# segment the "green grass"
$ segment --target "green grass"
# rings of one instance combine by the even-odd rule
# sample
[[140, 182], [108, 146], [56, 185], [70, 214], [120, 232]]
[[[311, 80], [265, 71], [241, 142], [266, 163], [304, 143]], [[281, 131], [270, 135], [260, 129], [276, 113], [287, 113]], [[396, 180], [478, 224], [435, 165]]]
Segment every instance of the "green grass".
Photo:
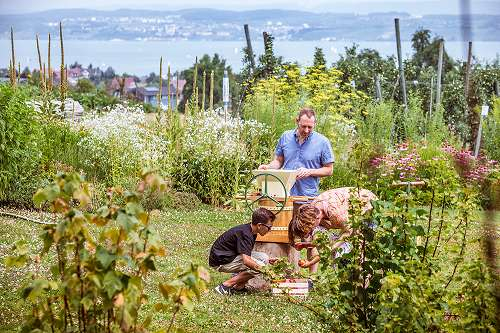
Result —
[[[210, 270], [212, 279], [208, 290], [196, 304], [193, 312], [182, 312], [176, 319], [176, 324], [190, 332], [208, 332], [216, 330], [220, 332], [294, 332], [298, 331], [315, 332], [327, 331], [308, 310], [279, 297], [272, 297], [268, 293], [262, 292], [226, 297], [216, 294], [212, 289], [218, 284], [228, 278], [227, 274]], [[177, 270], [192, 262], [208, 266], [207, 259], [211, 244], [222, 232], [235, 225], [247, 222], [251, 218], [247, 212], [238, 212], [204, 207], [195, 211], [175, 210], [157, 211], [153, 213], [152, 222], [167, 248], [167, 256], [157, 260], [158, 271], [147, 278], [146, 291], [151, 301], [143, 308], [144, 312], [151, 311], [151, 305], [162, 300], [158, 290], [158, 283], [169, 279], [175, 275]], [[43, 274], [54, 260], [52, 252], [43, 259], [39, 268], [32, 266], [16, 269], [6, 270], [2, 263], [0, 267], [0, 332], [15, 332], [22, 321], [22, 314], [26, 313], [26, 306], [20, 299], [19, 289], [26, 280], [26, 273], [38, 269]], [[0, 216], [0, 258], [7, 256], [13, 243], [22, 238], [29, 243], [32, 253], [38, 253], [42, 245], [38, 236], [42, 229], [41, 225], [18, 219]], [[478, 240], [481, 236], [481, 225], [482, 213], [470, 223], [465, 261], [480, 255], [482, 249]], [[443, 276], [449, 276], [453, 268], [452, 259], [457, 256], [462, 235], [457, 235], [439, 253]], [[448, 216], [442, 240], [447, 239], [457, 222], [456, 216], [450, 212]], [[153, 324], [154, 328], [166, 327], [170, 319], [168, 315], [156, 313], [154, 317]], [[432, 225], [432, 232], [435, 236], [439, 222], [435, 215]], [[500, 214], [497, 214], [495, 224], [500, 226]], [[432, 238], [431, 245], [436, 239]]]
[[[212, 331], [223, 332], [294, 332], [298, 330], [309, 332], [317, 332], [326, 331], [309, 311], [280, 297], [272, 297], [268, 293], [262, 292], [227, 297], [216, 294], [212, 289], [218, 284], [227, 279], [229, 275], [210, 270], [212, 279], [208, 290], [196, 304], [193, 313], [183, 312], [176, 319], [176, 324], [190, 332], [208, 332]], [[237, 212], [217, 209], [206, 208], [193, 211], [170, 210], [154, 213], [153, 222], [167, 249], [167, 256], [157, 261], [158, 271], [147, 279], [146, 291], [151, 301], [142, 310], [150, 311], [152, 305], [162, 299], [158, 291], [158, 283], [174, 276], [177, 269], [191, 262], [207, 265], [208, 255], [212, 242], [225, 230], [235, 225], [247, 222], [251, 216], [245, 212]], [[25, 280], [24, 276], [29, 271], [33, 271], [35, 266], [6, 270], [2, 263], [0, 267], [0, 331], [5, 332], [16, 331], [22, 319], [22, 314], [26, 312], [17, 290]], [[42, 244], [38, 236], [43, 227], [27, 221], [0, 216], [0, 258], [7, 256], [13, 243], [22, 238], [29, 242], [33, 254], [41, 249]], [[162, 314], [155, 314], [153, 323], [154, 328], [166, 327], [171, 317]], [[45, 270], [53, 259], [51, 252], [42, 262], [40, 270]]]

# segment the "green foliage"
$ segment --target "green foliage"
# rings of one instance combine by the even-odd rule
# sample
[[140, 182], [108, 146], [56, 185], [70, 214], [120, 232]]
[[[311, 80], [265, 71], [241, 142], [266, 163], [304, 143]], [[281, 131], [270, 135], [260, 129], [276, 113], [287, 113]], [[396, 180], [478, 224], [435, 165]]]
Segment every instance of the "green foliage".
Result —
[[90, 93], [95, 90], [95, 87], [93, 83], [88, 79], [79, 79], [76, 85], [76, 91], [80, 93]]
[[488, 157], [497, 161], [500, 161], [500, 98], [496, 97], [493, 101], [492, 109], [489, 114], [485, 119], [483, 125], [483, 131], [482, 146], [486, 153]]
[[[463, 260], [470, 237], [468, 231], [474, 218], [473, 212], [477, 209], [477, 193], [469, 189], [447, 188], [448, 182], [446, 176], [435, 176], [428, 180], [430, 189], [422, 190], [432, 194], [430, 212], [417, 206], [415, 200], [418, 196], [388, 187], [384, 197], [391, 197], [392, 201], [375, 201], [373, 210], [369, 216], [362, 216], [360, 203], [352, 198], [350, 205], [350, 227], [354, 231], [346, 240], [350, 243], [350, 251], [337, 253], [334, 242], [327, 233], [320, 233], [315, 240], [321, 257], [320, 270], [316, 277], [315, 292], [322, 296], [308, 301], [303, 305], [315, 314], [335, 332], [349, 331], [354, 332], [404, 332], [409, 330], [418, 332], [455, 330], [486, 331], [485, 328], [495, 327], [494, 304], [490, 291], [493, 286], [482, 264], [457, 270]], [[433, 206], [441, 203], [440, 214], [433, 213]], [[458, 214], [447, 217], [449, 208], [456, 209]], [[444, 261], [438, 256], [443, 253], [447, 254]], [[454, 239], [455, 245], [448, 245], [449, 240]], [[445, 232], [449, 239], [443, 241]], [[436, 170], [445, 166], [435, 165]], [[452, 271], [449, 266], [450, 260], [453, 264]], [[475, 284], [471, 290], [469, 283]]]
[[343, 187], [347, 187], [352, 186], [354, 181], [357, 177], [358, 174], [357, 171], [359, 169], [359, 165], [355, 165], [356, 161], [355, 162], [353, 157], [348, 160], [340, 160], [335, 162], [333, 174], [331, 176], [323, 178], [320, 183], [320, 190], [325, 191], [331, 189]]
[[420, 106], [421, 102], [418, 98], [410, 97], [409, 101], [408, 112], [403, 114], [403, 120], [404, 138], [409, 141], [416, 142], [420, 141], [425, 135], [425, 130], [426, 118]]
[[158, 303], [154, 306], [157, 311], [173, 312], [169, 327], [166, 332], [170, 332], [173, 329], [178, 332], [184, 331], [179, 328], [173, 327], [174, 320], [178, 312], [184, 309], [192, 311], [194, 307], [193, 301], [196, 299], [200, 299], [202, 292], [206, 290], [206, 283], [210, 281], [210, 276], [207, 270], [203, 267], [192, 263], [188, 268], [178, 274], [174, 280], [164, 283], [159, 283], [159, 288], [162, 295], [168, 303]]
[[267, 37], [265, 40], [264, 50], [264, 54], [259, 57], [258, 65], [256, 69], [256, 77], [265, 79], [269, 78], [278, 72], [279, 68], [280, 68], [283, 61], [281, 57], [275, 56], [274, 51], [274, 38], [270, 33], [265, 33]]
[[406, 274], [399, 274], [391, 273], [381, 280], [381, 287], [377, 307], [378, 314], [376, 325], [379, 331], [388, 332], [404, 332], [408, 331], [417, 332], [425, 332], [439, 330], [439, 327], [443, 325], [443, 310], [436, 301], [440, 296], [442, 289], [438, 281], [429, 278], [425, 267], [419, 267], [415, 268], [410, 266], [417, 264], [413, 262], [409, 262], [405, 271]]
[[267, 265], [263, 267], [263, 273], [265, 278], [272, 282], [278, 280], [294, 278], [305, 278], [303, 271], [296, 271], [294, 265], [287, 260], [289, 259], [285, 257], [281, 257], [276, 260], [272, 265]]
[[87, 110], [97, 111], [102, 110], [107, 107], [111, 107], [115, 105], [119, 102], [118, 98], [113, 96], [108, 95], [106, 91], [102, 89], [95, 89], [91, 92], [77, 91], [71, 91], [70, 94], [73, 99], [77, 101]]
[[[145, 189], [163, 191], [166, 187], [165, 182], [152, 172], [145, 172], [136, 192], [116, 190], [109, 190], [109, 201], [94, 214], [84, 213], [80, 210], [90, 203], [89, 185], [76, 173], [58, 174], [53, 183], [38, 191], [33, 198], [36, 205], [48, 204], [53, 212], [63, 216], [57, 225], [47, 225], [41, 235], [44, 243], [40, 256], [44, 256], [53, 249], [57, 255], [57, 260], [48, 276], [33, 275], [28, 284], [22, 291], [23, 297], [33, 309], [25, 316], [22, 331], [36, 330], [64, 332], [76, 330], [115, 331], [146, 331], [151, 319], [150, 315], [142, 324], [138, 322], [141, 307], [148, 299], [144, 289], [144, 280], [151, 272], [156, 270], [155, 258], [166, 254], [159, 237], [149, 223], [150, 215], [140, 206], [140, 199]], [[205, 290], [210, 275], [201, 267], [193, 265], [172, 281], [159, 286], [164, 298], [176, 307], [169, 330], [172, 326], [175, 315], [181, 308], [192, 309], [191, 303], [195, 296], [199, 298], [201, 291]], [[27, 250], [21, 242], [15, 245], [16, 256], [6, 258], [6, 263], [16, 267], [27, 261]], [[101, 230], [95, 236], [91, 231], [92, 225]], [[118, 205], [116, 201], [122, 201], [124, 205]]]
[[315, 47], [315, 50], [313, 62], [313, 67], [318, 68], [326, 69], [326, 61], [324, 53], [322, 49], [323, 48]]
[[[437, 68], [439, 53], [439, 45], [442, 40], [440, 37], [434, 37], [431, 41], [431, 31], [426, 29], [421, 29], [416, 31], [412, 37], [412, 46], [415, 51], [412, 60], [416, 65], [417, 68], [422, 69], [429, 67]], [[451, 70], [455, 62], [448, 55], [445, 49], [443, 55], [443, 74]]]
[[434, 147], [442, 146], [446, 142], [455, 143], [459, 141], [459, 140], [453, 133], [461, 134], [456, 131], [451, 132], [446, 124], [444, 117], [444, 110], [442, 107], [438, 107], [431, 115], [427, 117], [426, 134], [425, 139], [428, 143]]
[[68, 122], [60, 119], [44, 119], [41, 123], [42, 130], [44, 138], [40, 143], [40, 148], [42, 152], [42, 159], [43, 167], [54, 172], [52, 174], [57, 174], [57, 170], [53, 170], [52, 168], [62, 165], [79, 170], [86, 167], [84, 163], [80, 159], [81, 150], [78, 143], [88, 134], [83, 131], [78, 131], [72, 128]]
[[364, 114], [359, 115], [357, 119], [357, 130], [359, 138], [363, 141], [375, 151], [380, 153], [385, 151], [391, 147], [393, 142], [394, 120], [394, 116], [392, 112], [393, 105], [389, 103], [385, 102], [383, 103], [373, 103], [368, 105]]
[[27, 184], [36, 186], [36, 184], [28, 184], [36, 182], [36, 178], [31, 177], [37, 173], [41, 158], [40, 142], [43, 137], [41, 130], [38, 116], [31, 106], [26, 104], [30, 96], [30, 89], [25, 87], [14, 88], [9, 85], [0, 85], [0, 201], [11, 200], [16, 191], [16, 184]]
[[[442, 90], [442, 109], [443, 115], [453, 132], [455, 133], [464, 140], [471, 140], [471, 128], [468, 120], [465, 115], [468, 107], [464, 92], [464, 74], [457, 71], [449, 71], [444, 78], [444, 84]], [[439, 106], [436, 106], [432, 112], [438, 111]]]
[[472, 105], [474, 106], [478, 105], [487, 104], [491, 101], [494, 95], [495, 91], [495, 82], [500, 82], [500, 65], [498, 62], [491, 64], [487, 64], [483, 66], [479, 65], [474, 66], [471, 75], [471, 87], [470, 98], [474, 99]]
[[383, 99], [393, 100], [393, 87], [398, 75], [394, 56], [388, 57], [384, 59], [380, 55], [377, 50], [369, 49], [363, 49], [358, 51], [358, 45], [354, 44], [350, 47], [346, 47], [345, 51], [345, 55], [342, 55], [335, 65], [343, 74], [343, 81], [349, 84], [352, 79], [355, 83], [357, 88], [370, 96], [375, 96], [375, 83], [374, 79], [376, 75], [380, 75], [381, 81], [381, 87]]
[[445, 327], [451, 331], [460, 332], [467, 331], [472, 332], [496, 332], [498, 328], [500, 318], [496, 318], [494, 291], [494, 285], [492, 277], [483, 261], [477, 259], [462, 267], [461, 272], [457, 277], [460, 286], [455, 292], [451, 293], [449, 301], [449, 309], [450, 319]]

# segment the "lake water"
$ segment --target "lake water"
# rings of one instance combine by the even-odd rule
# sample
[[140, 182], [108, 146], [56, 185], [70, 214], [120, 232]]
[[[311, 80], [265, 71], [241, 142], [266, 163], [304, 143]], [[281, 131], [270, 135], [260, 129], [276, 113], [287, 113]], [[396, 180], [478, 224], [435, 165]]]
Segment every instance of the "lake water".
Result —
[[[187, 68], [193, 64], [196, 56], [200, 57], [205, 53], [211, 55], [215, 53], [226, 59], [233, 69], [239, 70], [242, 65], [242, 49], [245, 45], [243, 41], [222, 42], [202, 41], [83, 41], [69, 40], [64, 42], [65, 54], [65, 62], [69, 64], [76, 61], [86, 66], [90, 63], [103, 69], [111, 65], [117, 73], [126, 72], [130, 74], [145, 75], [151, 72], [159, 72], [159, 60], [162, 55], [165, 64], [170, 64], [172, 71], [181, 70]], [[275, 53], [288, 61], [297, 62], [302, 65], [311, 65], [315, 47], [322, 47], [329, 64], [338, 59], [340, 54], [344, 54], [344, 47], [353, 45], [353, 41], [275, 41]], [[21, 62], [21, 68], [27, 66], [31, 69], [39, 67], [37, 55], [36, 44], [35, 40], [15, 40], [16, 61]], [[473, 53], [480, 61], [492, 61], [500, 56], [500, 42], [474, 42]], [[396, 54], [396, 42], [372, 41], [356, 41], [360, 48], [371, 48], [377, 50], [384, 56]], [[466, 43], [460, 42], [448, 42], [444, 45], [446, 50], [454, 59], [466, 59]], [[0, 40], [0, 67], [8, 67], [10, 56], [10, 40]], [[51, 65], [56, 68], [60, 63], [59, 42], [56, 38], [52, 43]], [[402, 52], [405, 59], [412, 55], [411, 42], [402, 42]], [[262, 41], [253, 43], [254, 52], [258, 57], [263, 51]], [[42, 57], [46, 62], [47, 42], [41, 41]], [[166, 65], [163, 70], [166, 74]]]

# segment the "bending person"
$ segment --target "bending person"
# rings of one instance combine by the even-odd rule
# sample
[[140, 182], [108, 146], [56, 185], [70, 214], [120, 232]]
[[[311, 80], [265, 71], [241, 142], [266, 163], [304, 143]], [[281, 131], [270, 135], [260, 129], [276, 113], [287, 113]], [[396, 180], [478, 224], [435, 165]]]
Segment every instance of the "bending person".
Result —
[[263, 236], [271, 230], [275, 215], [270, 211], [264, 208], [257, 208], [252, 215], [252, 222], [236, 226], [226, 231], [216, 239], [211, 248], [209, 258], [209, 265], [220, 272], [232, 273], [233, 276], [216, 287], [215, 291], [223, 295], [230, 295], [234, 292], [244, 290], [247, 281], [261, 273], [261, 268], [267, 264], [272, 264], [275, 258], [269, 258], [267, 254], [259, 252], [253, 251], [254, 245], [256, 240], [257, 234]]
[[[350, 251], [350, 244], [343, 240], [353, 234], [353, 231], [349, 223], [349, 203], [352, 193], [362, 202], [362, 214], [372, 209], [371, 200], [376, 200], [377, 198], [371, 191], [364, 189], [356, 190], [349, 187], [344, 187], [325, 191], [308, 204], [302, 205], [298, 210], [296, 218], [292, 220], [289, 226], [289, 242], [298, 249], [302, 248], [301, 243], [296, 243], [296, 239], [313, 239], [315, 233], [326, 230], [335, 229], [339, 230], [338, 234], [332, 235], [331, 241], [333, 249], [340, 248], [342, 252], [346, 253]], [[315, 272], [320, 258], [316, 247], [308, 248], [308, 259], [303, 262], [299, 265], [304, 268], [309, 268], [311, 272]]]

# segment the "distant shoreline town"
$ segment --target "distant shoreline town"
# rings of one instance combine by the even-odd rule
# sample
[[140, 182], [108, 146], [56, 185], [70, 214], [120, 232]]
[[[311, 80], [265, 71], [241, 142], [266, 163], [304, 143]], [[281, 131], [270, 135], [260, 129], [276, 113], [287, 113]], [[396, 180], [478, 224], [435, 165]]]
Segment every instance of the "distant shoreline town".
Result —
[[[46, 39], [49, 33], [56, 35], [59, 21], [63, 22], [66, 33], [65, 40], [151, 40], [174, 41], [181, 40], [198, 41], [231, 41], [244, 40], [243, 24], [249, 24], [252, 39], [262, 40], [262, 30], [271, 33], [276, 40], [299, 41], [309, 41], [313, 40], [328, 41], [348, 40], [381, 41], [394, 40], [394, 17], [401, 18], [401, 34], [403, 40], [409, 40], [412, 33], [422, 27], [431, 30], [448, 41], [459, 41], [463, 39], [462, 30], [463, 23], [461, 15], [411, 15], [407, 13], [394, 12], [363, 14], [316, 13], [285, 10], [228, 11], [209, 9], [196, 9], [173, 11], [134, 10], [124, 9], [113, 11], [104, 11], [80, 9], [52, 10], [37, 13], [10, 15], [0, 15], [0, 39], [10, 39], [10, 26], [15, 28], [16, 39], [32, 39], [37, 32], [41, 39]], [[500, 15], [473, 14], [470, 18], [474, 40], [479, 41], [500, 41]]]

